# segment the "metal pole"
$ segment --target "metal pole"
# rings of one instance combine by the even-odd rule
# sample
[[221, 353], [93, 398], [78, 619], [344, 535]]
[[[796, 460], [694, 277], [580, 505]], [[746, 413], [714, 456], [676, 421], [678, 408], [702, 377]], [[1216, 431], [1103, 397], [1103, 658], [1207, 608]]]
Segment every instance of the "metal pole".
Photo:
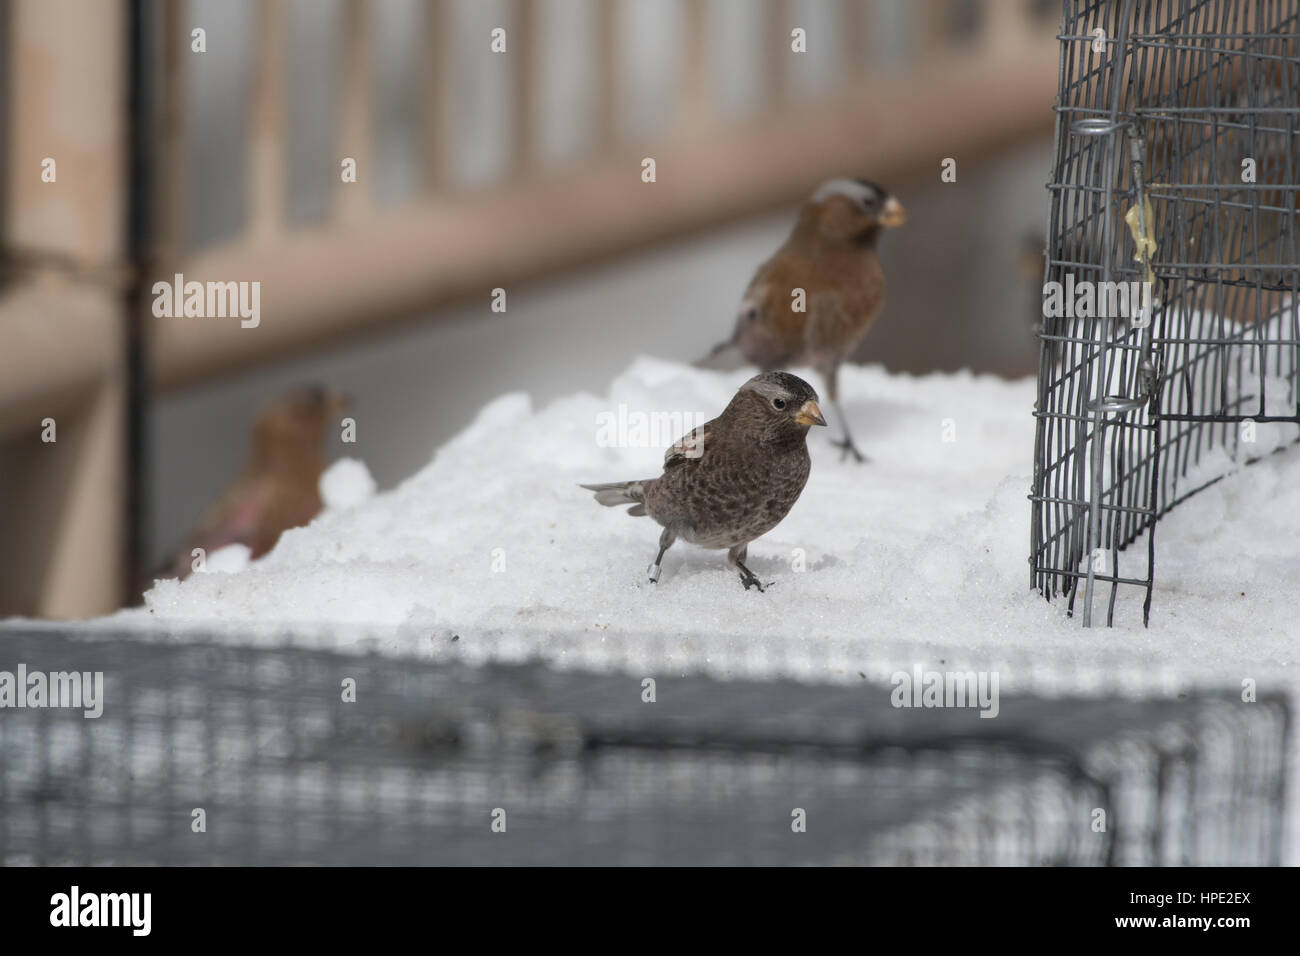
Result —
[[[149, 279], [145, 272], [152, 253], [153, 110], [151, 73], [154, 57], [148, 0], [132, 0], [128, 8], [127, 69], [127, 171], [126, 253], [133, 270], [123, 298], [124, 354], [126, 398], [124, 404], [126, 445], [122, 579], [125, 605], [139, 602], [147, 570], [148, 487], [149, 367], [147, 320]], [[180, 42], [177, 36], [164, 36], [164, 43]]]
[[[1082, 623], [1084, 627], [1092, 627], [1092, 608], [1096, 573], [1094, 554], [1099, 546], [1101, 535], [1101, 500], [1104, 489], [1102, 475], [1106, 417], [1105, 396], [1107, 377], [1107, 356], [1111, 331], [1109, 317], [1104, 314], [1099, 317], [1100, 345], [1097, 363], [1100, 375], [1093, 411], [1093, 432], [1090, 450], [1090, 493], [1085, 555], [1087, 565]], [[1115, 175], [1113, 171], [1115, 137], [1120, 131], [1119, 113], [1123, 84], [1124, 67], [1135, 0], [1127, 0], [1121, 12], [1111, 58], [1109, 126], [1105, 143], [1104, 166], [1106, 181], [1102, 221], [1102, 282], [1111, 281], [1111, 222]]]

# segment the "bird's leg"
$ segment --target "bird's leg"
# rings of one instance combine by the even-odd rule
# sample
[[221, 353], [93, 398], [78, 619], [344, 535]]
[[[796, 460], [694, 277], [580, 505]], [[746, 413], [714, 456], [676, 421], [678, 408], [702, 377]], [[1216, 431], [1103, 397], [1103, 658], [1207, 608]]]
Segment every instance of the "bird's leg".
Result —
[[660, 577], [661, 571], [661, 563], [663, 555], [675, 540], [676, 535], [671, 532], [666, 527], [660, 537], [660, 547], [657, 555], [653, 563], [648, 569], [649, 579], [651, 583], [657, 583]]
[[648, 569], [649, 579], [651, 583], [657, 583], [661, 574], [661, 562], [665, 549], [660, 547], [657, 557]]
[[742, 562], [738, 561], [736, 563], [739, 570], [742, 583], [747, 591], [751, 586], [756, 587], [760, 593], [764, 593], [764, 588], [757, 576], [752, 573]]
[[855, 445], [848, 427], [847, 418], [837, 400], [832, 401], [844, 432], [844, 437], [840, 440], [832, 440], [832, 446], [842, 449], [841, 462], [851, 454], [858, 463], [867, 463], [871, 462]]
[[827, 392], [844, 432], [844, 438], [838, 441], [832, 440], [833, 447], [841, 448], [843, 452], [841, 462], [851, 454], [859, 464], [870, 461], [854, 444], [848, 425], [848, 421], [838, 400], [838, 364], [833, 364], [822, 370], [827, 386]]
[[747, 591], [752, 585], [756, 587], [761, 594], [764, 589], [758, 577], [751, 572], [743, 562], [747, 556], [747, 543], [731, 548], [728, 553], [728, 561], [737, 568], [742, 582]]

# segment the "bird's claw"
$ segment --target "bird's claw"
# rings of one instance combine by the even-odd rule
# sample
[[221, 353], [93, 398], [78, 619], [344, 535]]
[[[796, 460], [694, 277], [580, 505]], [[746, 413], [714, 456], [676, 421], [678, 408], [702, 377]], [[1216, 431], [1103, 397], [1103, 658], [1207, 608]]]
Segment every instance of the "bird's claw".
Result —
[[851, 439], [847, 437], [840, 440], [832, 440], [831, 445], [842, 450], [841, 463], [851, 455], [853, 456], [857, 463], [870, 463], [870, 459], [868, 458], [856, 448]]
[[740, 577], [745, 590], [749, 590], [751, 586], [756, 587], [760, 593], [764, 593], [765, 589], [757, 576], [750, 573], [749, 575], [741, 574]]

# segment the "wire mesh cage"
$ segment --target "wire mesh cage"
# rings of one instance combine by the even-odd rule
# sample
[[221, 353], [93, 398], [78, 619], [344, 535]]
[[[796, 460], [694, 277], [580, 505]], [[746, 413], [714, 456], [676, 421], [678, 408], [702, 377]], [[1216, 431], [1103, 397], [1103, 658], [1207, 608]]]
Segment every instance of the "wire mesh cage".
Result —
[[46, 632], [0, 636], [0, 672], [104, 674], [96, 719], [75, 708], [0, 709], [0, 865], [57, 864], [1276, 864], [1282, 848], [1289, 717], [1285, 702], [1202, 695], [1163, 699], [1003, 697], [995, 720], [973, 709], [897, 709], [889, 686], [683, 676], [659, 680], [655, 702], [646, 702], [642, 679], [626, 673], [564, 670], [538, 663], [470, 665], [301, 649], [143, 642], [126, 635], [83, 641]]
[[1143, 623], [1149, 620], [1154, 579], [1156, 523], [1163, 514], [1238, 465], [1288, 446], [1300, 433], [1297, 349], [1300, 345], [1300, 260], [1295, 227], [1300, 160], [1300, 4], [1289, 0], [1066, 0], [1061, 38], [1061, 70], [1042, 328], [1032, 500], [1031, 585], [1050, 599], [1061, 594], [1090, 626], [1095, 598], [1104, 601], [1105, 622], [1112, 624], [1119, 591], [1142, 594]]

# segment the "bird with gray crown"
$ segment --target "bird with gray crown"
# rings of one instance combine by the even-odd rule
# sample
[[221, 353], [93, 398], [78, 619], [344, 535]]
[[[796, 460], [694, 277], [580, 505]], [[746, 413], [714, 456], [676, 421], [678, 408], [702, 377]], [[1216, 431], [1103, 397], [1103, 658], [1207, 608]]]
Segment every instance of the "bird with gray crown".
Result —
[[748, 544], [777, 526], [798, 499], [811, 472], [806, 440], [809, 427], [826, 425], [818, 404], [818, 395], [807, 382], [787, 372], [764, 372], [745, 382], [720, 416], [692, 430], [667, 449], [661, 477], [632, 481], [580, 485], [594, 492], [596, 501], [605, 506], [631, 505], [628, 515], [649, 515], [663, 527], [657, 556], [648, 571], [651, 583], [659, 581], [664, 553], [679, 538], [707, 549], [727, 549], [729, 563], [737, 569], [746, 591], [753, 585], [763, 592], [763, 585], [745, 564]]
[[842, 424], [845, 437], [835, 445], [860, 462], [867, 460], [855, 445], [839, 401], [837, 376], [840, 365], [854, 352], [884, 303], [885, 277], [875, 249], [882, 230], [906, 223], [906, 212], [899, 201], [874, 182], [855, 179], [832, 179], [822, 184], [802, 208], [791, 234], [777, 252], [759, 267], [746, 290], [731, 338], [717, 346], [699, 365], [715, 366], [736, 355], [764, 371], [809, 365], [824, 377], [829, 398]]

